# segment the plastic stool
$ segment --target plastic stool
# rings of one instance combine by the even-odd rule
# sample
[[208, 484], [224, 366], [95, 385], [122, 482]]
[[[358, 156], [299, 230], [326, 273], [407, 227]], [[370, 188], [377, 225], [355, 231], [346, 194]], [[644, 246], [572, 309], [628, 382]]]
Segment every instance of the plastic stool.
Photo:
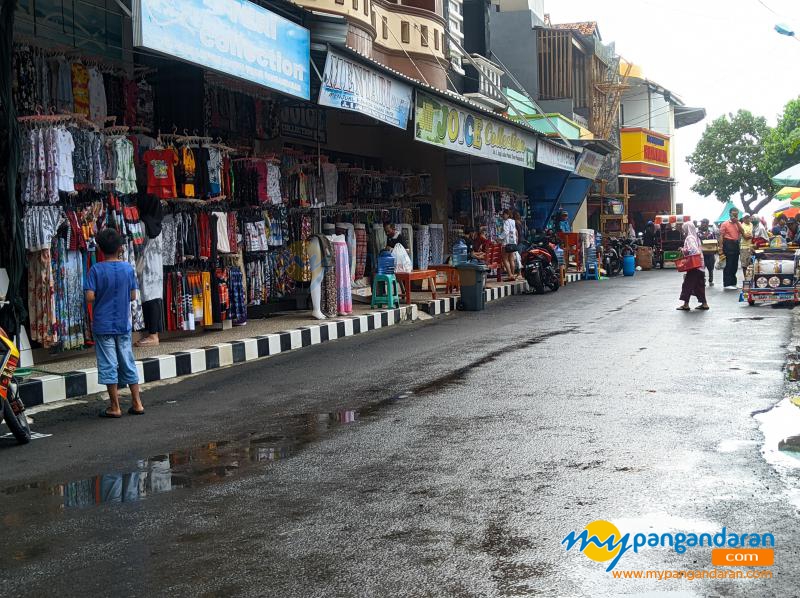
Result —
[[[371, 308], [385, 304], [387, 308], [392, 309], [396, 308], [400, 303], [397, 280], [394, 274], [376, 274], [373, 279]], [[385, 284], [385, 289], [384, 294], [379, 294], [378, 291], [380, 283]]]
[[591, 263], [587, 263], [586, 267], [586, 271], [584, 275], [584, 280], [589, 280], [591, 279], [596, 280], [600, 280], [599, 270], [597, 262], [593, 262]]

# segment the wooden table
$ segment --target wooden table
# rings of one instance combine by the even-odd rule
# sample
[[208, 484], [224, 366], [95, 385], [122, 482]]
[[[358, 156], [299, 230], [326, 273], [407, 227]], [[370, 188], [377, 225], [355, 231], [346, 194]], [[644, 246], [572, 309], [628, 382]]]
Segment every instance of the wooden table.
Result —
[[429, 269], [433, 269], [438, 273], [444, 273], [446, 276], [446, 280], [445, 293], [456, 293], [460, 291], [460, 279], [458, 271], [456, 267], [448, 264], [443, 264], [439, 265], [429, 265]]
[[406, 304], [411, 305], [411, 282], [419, 280], [428, 280], [433, 300], [437, 298], [436, 287], [436, 270], [429, 269], [427, 270], [416, 270], [404, 273], [396, 272], [395, 276], [398, 281], [402, 283], [405, 293]]

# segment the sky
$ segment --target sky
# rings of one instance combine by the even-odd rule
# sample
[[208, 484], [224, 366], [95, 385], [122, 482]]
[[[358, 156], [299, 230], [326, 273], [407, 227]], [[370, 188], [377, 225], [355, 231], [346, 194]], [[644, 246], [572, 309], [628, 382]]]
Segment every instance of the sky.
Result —
[[[545, 12], [550, 13], [553, 23], [596, 20], [604, 42], [616, 42], [617, 53], [627, 60], [641, 66], [646, 77], [657, 82], [681, 97], [688, 106], [701, 106], [707, 109], [707, 120], [677, 130], [675, 137], [677, 163], [673, 168], [673, 176], [677, 179], [676, 202], [684, 204], [684, 212], [697, 219], [718, 217], [724, 205], [712, 197], [705, 198], [692, 192], [691, 187], [695, 180], [685, 159], [694, 149], [708, 123], [720, 116], [742, 108], [767, 118], [769, 124], [774, 125], [786, 102], [800, 95], [800, 41], [780, 35], [773, 30], [776, 23], [785, 23], [800, 33], [800, 0], [707, 0], [545, 0]], [[763, 216], [781, 202], [774, 202], [760, 212]]]

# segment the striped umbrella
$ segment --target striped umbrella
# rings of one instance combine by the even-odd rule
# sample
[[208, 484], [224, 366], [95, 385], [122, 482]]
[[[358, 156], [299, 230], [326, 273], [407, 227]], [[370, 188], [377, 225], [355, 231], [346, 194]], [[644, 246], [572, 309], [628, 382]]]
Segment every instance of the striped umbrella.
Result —
[[800, 187], [784, 187], [778, 191], [774, 197], [777, 199], [785, 200], [788, 199], [792, 200], [800, 198]]

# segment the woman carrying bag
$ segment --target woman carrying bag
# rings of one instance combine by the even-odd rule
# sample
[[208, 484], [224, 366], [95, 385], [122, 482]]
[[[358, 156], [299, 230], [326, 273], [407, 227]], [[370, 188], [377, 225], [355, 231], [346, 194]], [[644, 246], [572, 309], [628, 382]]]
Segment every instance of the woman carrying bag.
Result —
[[506, 209], [502, 211], [503, 225], [503, 231], [500, 238], [504, 245], [502, 257], [503, 266], [509, 279], [513, 281], [516, 277], [514, 267], [514, 255], [518, 248], [517, 227], [510, 210]]
[[692, 295], [696, 296], [700, 304], [696, 309], [703, 310], [709, 310], [706, 298], [705, 289], [705, 279], [704, 270], [705, 264], [702, 258], [702, 249], [695, 225], [691, 222], [685, 222], [682, 227], [685, 238], [684, 244], [682, 250], [684, 257], [696, 255], [701, 256], [701, 259], [697, 260], [697, 265], [688, 270], [685, 274], [680, 297], [678, 298], [684, 303], [676, 309], [683, 311], [690, 311], [689, 301]]

